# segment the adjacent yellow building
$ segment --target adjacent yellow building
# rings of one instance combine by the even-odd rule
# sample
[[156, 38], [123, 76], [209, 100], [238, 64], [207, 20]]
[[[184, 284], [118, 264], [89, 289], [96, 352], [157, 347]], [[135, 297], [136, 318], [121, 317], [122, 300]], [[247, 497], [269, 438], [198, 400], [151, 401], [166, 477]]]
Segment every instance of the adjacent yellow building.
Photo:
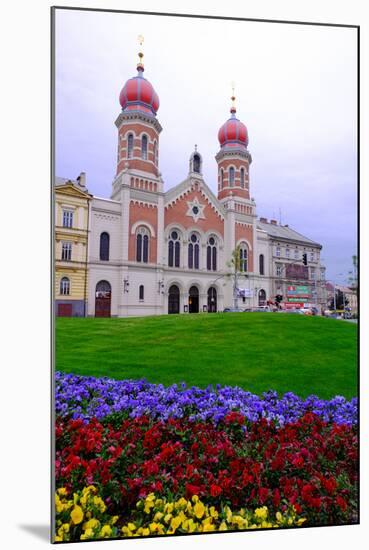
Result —
[[82, 317], [86, 315], [88, 272], [88, 245], [90, 201], [92, 197], [86, 187], [86, 175], [82, 172], [75, 181], [62, 178], [56, 178], [54, 189], [55, 219], [55, 246], [54, 250], [55, 266], [55, 285], [54, 289], [55, 311], [56, 316], [75, 316]]

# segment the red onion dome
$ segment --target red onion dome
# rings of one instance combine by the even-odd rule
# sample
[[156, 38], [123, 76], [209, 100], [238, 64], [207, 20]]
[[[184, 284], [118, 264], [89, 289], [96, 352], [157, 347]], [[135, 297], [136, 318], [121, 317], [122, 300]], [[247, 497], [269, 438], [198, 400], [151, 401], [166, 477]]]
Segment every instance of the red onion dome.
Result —
[[246, 126], [235, 116], [236, 110], [233, 106], [231, 109], [231, 116], [223, 125], [220, 129], [218, 133], [218, 139], [221, 147], [237, 147], [241, 146], [246, 148], [248, 144], [248, 134]]
[[142, 64], [137, 66], [138, 73], [137, 76], [130, 79], [126, 82], [120, 93], [119, 100], [123, 111], [139, 111], [151, 114], [156, 115], [159, 107], [159, 98], [150, 82], [143, 77], [143, 73], [144, 69]]

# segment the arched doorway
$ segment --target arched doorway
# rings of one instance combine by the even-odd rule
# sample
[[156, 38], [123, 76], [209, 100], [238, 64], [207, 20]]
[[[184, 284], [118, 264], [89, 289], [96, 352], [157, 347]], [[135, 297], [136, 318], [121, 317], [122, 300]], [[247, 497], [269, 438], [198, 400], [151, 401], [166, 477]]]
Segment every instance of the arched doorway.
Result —
[[178, 314], [180, 311], [180, 293], [179, 289], [177, 285], [173, 285], [169, 288], [168, 299], [168, 314]]
[[217, 292], [215, 288], [211, 286], [208, 290], [207, 297], [207, 309], [208, 313], [212, 313], [217, 312]]
[[111, 317], [111, 286], [109, 282], [105, 281], [99, 281], [96, 286], [95, 299], [95, 317]]
[[261, 306], [267, 305], [266, 304], [266, 293], [264, 289], [260, 289], [259, 291], [258, 300], [258, 305]]
[[189, 291], [189, 313], [198, 313], [199, 311], [199, 291], [197, 287], [196, 286], [192, 286]]

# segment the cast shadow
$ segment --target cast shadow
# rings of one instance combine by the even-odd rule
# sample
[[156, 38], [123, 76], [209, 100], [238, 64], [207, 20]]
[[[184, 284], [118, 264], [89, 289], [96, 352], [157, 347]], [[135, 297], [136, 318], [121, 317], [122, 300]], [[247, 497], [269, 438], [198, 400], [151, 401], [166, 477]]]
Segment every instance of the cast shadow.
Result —
[[50, 542], [50, 529], [49, 525], [19, 525], [19, 528], [25, 531], [46, 542]]

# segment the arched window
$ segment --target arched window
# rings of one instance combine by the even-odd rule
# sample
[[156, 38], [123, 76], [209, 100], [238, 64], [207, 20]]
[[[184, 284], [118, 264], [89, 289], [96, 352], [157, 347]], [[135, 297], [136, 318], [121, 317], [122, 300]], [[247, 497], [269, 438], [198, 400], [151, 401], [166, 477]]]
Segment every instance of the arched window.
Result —
[[216, 240], [214, 236], [210, 236], [208, 240], [207, 247], [207, 270], [216, 271], [217, 269], [217, 244]]
[[157, 165], [157, 143], [155, 140], [153, 148], [153, 160], [155, 165]]
[[128, 136], [127, 141], [127, 158], [131, 158], [133, 155], [133, 141], [134, 139], [133, 134], [130, 133]]
[[247, 272], [248, 270], [248, 247], [246, 243], [241, 243], [240, 248], [240, 271], [243, 272]]
[[241, 188], [244, 188], [245, 186], [245, 171], [243, 167], [241, 167], [240, 172], [240, 184]]
[[142, 159], [147, 160], [147, 159], [148, 139], [146, 135], [144, 135], [142, 136], [141, 145], [141, 155]]
[[168, 265], [171, 267], [180, 267], [180, 236], [178, 230], [173, 230], [170, 234], [168, 245]]
[[200, 173], [200, 156], [196, 154], [195, 154], [193, 158], [193, 171], [197, 173]]
[[149, 255], [149, 246], [150, 232], [146, 227], [142, 226], [137, 229], [136, 236], [136, 261], [139, 262], [148, 263]]
[[265, 255], [261, 254], [259, 256], [259, 271], [260, 275], [264, 275], [264, 256]]
[[139, 288], [139, 301], [144, 301], [144, 285], [140, 285]]
[[220, 183], [221, 189], [223, 189], [224, 183], [224, 172], [223, 168], [221, 168], [220, 173]]
[[230, 167], [229, 170], [229, 186], [233, 187], [234, 186], [235, 176], [235, 171], [234, 167]]
[[100, 260], [104, 261], [108, 261], [109, 259], [109, 244], [110, 238], [108, 233], [107, 232], [103, 232], [100, 236]]
[[65, 277], [63, 277], [60, 281], [60, 294], [63, 295], [69, 295], [70, 293], [70, 282], [69, 278]]
[[199, 237], [194, 233], [190, 236], [190, 240], [188, 248], [188, 267], [191, 269], [199, 269], [199, 250], [200, 252]]

